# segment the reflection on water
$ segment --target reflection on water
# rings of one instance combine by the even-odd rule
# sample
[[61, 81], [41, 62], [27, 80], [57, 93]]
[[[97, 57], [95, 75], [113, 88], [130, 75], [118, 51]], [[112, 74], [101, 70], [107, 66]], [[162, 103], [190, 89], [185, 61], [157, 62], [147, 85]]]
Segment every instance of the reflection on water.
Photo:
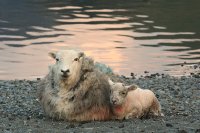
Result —
[[200, 1], [192, 0], [181, 0], [175, 1], [171, 0], [167, 1], [163, 0], [127, 0], [123, 1], [117, 0], [103, 0], [99, 1], [87, 0], [81, 0], [77, 1], [69, 0], [62, 1], [58, 0], [53, 1], [45, 0], [22, 0], [18, 1], [12, 0], [0, 0], [0, 79], [16, 79], [40, 77], [47, 73], [48, 65], [53, 62], [47, 55], [48, 51], [71, 48], [81, 49], [85, 51], [87, 55], [91, 56], [96, 60], [108, 64], [118, 73], [128, 75], [132, 72], [141, 74], [146, 70], [153, 72], [166, 72], [176, 76], [179, 72], [175, 70], [176, 66], [186, 61], [188, 63], [196, 63], [200, 61], [200, 32], [199, 25], [200, 21], [199, 10]]

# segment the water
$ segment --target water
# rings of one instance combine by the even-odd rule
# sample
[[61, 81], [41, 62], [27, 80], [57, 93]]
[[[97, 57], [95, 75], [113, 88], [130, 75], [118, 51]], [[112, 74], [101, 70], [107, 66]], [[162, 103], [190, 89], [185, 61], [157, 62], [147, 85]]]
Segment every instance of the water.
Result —
[[53, 0], [0, 0], [0, 79], [31, 79], [43, 76], [48, 72], [48, 65], [55, 62], [48, 57], [48, 52], [63, 49], [74, 48], [83, 50], [88, 55], [92, 57], [96, 60], [107, 64], [113, 68], [116, 73], [122, 74], [128, 76], [132, 72], [139, 74], [143, 73], [144, 71], [168, 73], [172, 75], [180, 75], [179, 67], [181, 63], [185, 62], [192, 64], [200, 62], [200, 1], [198, 0], [108, 0]]

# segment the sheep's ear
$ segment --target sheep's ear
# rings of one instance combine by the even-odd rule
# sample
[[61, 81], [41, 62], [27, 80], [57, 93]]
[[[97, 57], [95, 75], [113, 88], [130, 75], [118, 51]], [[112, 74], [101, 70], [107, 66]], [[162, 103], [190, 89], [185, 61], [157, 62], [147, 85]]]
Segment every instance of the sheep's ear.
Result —
[[111, 87], [114, 83], [110, 78], [108, 80], [110, 86], [111, 84]]
[[79, 58], [83, 57], [85, 55], [84, 52], [80, 52], [79, 54]]
[[87, 71], [92, 71], [94, 68], [94, 60], [91, 58], [85, 57], [87, 58], [84, 58], [82, 66], [82, 70]]
[[48, 55], [54, 59], [56, 58], [56, 53], [54, 52], [49, 52]]
[[138, 86], [134, 84], [133, 84], [129, 86], [126, 86], [126, 87], [128, 91], [135, 90], [139, 87]]
[[52, 66], [50, 65], [48, 67], [50, 71], [52, 68]]

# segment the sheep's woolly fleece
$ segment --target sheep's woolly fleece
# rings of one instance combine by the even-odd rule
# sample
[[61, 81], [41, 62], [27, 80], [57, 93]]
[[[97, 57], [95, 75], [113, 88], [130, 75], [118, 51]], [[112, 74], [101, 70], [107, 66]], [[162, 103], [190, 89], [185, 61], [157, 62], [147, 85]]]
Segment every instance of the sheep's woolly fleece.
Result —
[[94, 67], [94, 60], [88, 57], [82, 52], [71, 50], [64, 50], [54, 53], [50, 53], [50, 56], [56, 60], [55, 64], [50, 66], [48, 75], [42, 80], [39, 86], [39, 99], [44, 110], [46, 114], [52, 118], [63, 119], [71, 121], [80, 121], [101, 120], [108, 120], [112, 116], [109, 99], [110, 92], [110, 88], [107, 77], [106, 75], [102, 73]]

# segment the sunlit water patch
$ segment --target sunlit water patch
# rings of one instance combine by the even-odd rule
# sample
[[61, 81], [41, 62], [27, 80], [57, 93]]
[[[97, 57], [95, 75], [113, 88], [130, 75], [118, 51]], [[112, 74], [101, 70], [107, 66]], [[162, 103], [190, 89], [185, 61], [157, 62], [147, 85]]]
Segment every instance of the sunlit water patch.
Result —
[[[0, 79], [29, 79], [43, 76], [47, 73], [49, 64], [54, 62], [48, 56], [48, 52], [63, 49], [81, 49], [89, 56], [93, 57], [97, 61], [108, 64], [116, 73], [129, 76], [131, 72], [141, 74], [146, 70], [152, 72], [168, 73], [172, 75], [183, 75], [179, 68], [183, 62], [191, 64], [200, 62], [200, 29], [197, 28], [200, 22], [199, 16], [200, 12], [196, 6], [200, 3], [194, 0], [187, 6], [188, 10], [183, 10], [181, 5], [185, 5], [188, 1], [176, 2], [169, 2], [162, 0], [145, 1], [141, 0], [137, 1], [133, 0], [121, 1], [117, 0], [87, 1], [88, 0], [76, 2], [69, 0], [64, 1], [32, 0], [24, 0], [18, 1], [11, 0], [0, 2]], [[167, 4], [170, 6], [170, 10], [162, 7]], [[181, 15], [183, 17], [176, 17]]]

